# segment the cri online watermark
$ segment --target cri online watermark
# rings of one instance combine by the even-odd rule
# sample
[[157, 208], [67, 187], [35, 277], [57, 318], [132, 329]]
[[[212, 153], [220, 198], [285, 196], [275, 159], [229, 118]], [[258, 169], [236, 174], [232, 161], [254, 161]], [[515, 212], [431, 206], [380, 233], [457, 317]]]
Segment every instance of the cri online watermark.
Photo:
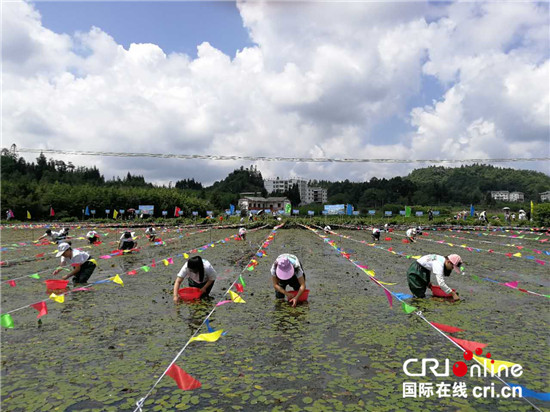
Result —
[[[429, 372], [435, 377], [449, 377], [453, 375], [457, 377], [462, 377], [468, 374], [468, 366], [463, 361], [455, 362], [451, 369], [449, 359], [445, 359], [442, 365], [436, 358], [426, 358], [422, 359], [412, 358], [405, 361], [403, 365], [403, 370], [406, 375], [412, 377], [426, 377]], [[468, 390], [465, 382], [456, 382], [452, 383], [441, 382], [434, 385], [429, 382], [403, 382], [403, 397], [431, 397], [436, 395], [440, 397], [468, 397]], [[475, 359], [483, 365], [476, 364], [471, 366], [469, 372], [469, 377], [511, 377], [518, 378], [524, 373], [521, 364], [515, 364], [499, 362], [495, 366], [495, 361], [490, 359], [491, 354], [487, 352], [486, 359]], [[504, 386], [496, 391], [493, 383], [489, 386], [473, 386], [471, 393], [474, 398], [488, 397], [493, 398], [511, 398], [522, 397], [522, 387], [512, 387]], [[464, 360], [472, 360], [474, 356], [471, 351], [465, 351]], [[475, 349], [476, 356], [482, 355], [482, 349]]]

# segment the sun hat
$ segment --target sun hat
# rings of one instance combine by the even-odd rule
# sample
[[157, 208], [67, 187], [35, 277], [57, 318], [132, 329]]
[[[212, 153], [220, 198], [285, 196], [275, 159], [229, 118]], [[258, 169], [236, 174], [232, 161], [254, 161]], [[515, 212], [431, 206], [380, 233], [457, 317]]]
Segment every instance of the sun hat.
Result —
[[288, 258], [284, 257], [280, 258], [278, 258], [276, 262], [277, 263], [276, 274], [279, 279], [283, 280], [287, 280], [291, 278], [294, 274], [294, 267]]
[[454, 266], [454, 270], [458, 273], [461, 273], [460, 267], [462, 263], [462, 260], [460, 256], [456, 254], [452, 254], [448, 256], [448, 258]]
[[62, 256], [64, 252], [71, 248], [71, 246], [67, 243], [60, 243], [58, 247], [58, 252], [56, 255], [56, 257], [58, 257]]

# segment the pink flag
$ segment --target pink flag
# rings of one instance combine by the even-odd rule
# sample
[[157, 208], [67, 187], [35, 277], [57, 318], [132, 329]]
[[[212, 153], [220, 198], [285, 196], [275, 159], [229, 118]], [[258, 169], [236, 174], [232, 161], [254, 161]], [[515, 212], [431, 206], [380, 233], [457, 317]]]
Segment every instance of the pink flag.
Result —
[[215, 305], [218, 306], [220, 306], [226, 304], [226, 303], [230, 303], [233, 301], [229, 300], [224, 300], [219, 302]]
[[505, 283], [505, 285], [511, 288], [517, 288], [518, 284], [518, 281], [511, 281], [513, 282], [509, 282]]
[[169, 264], [174, 264], [173, 258], [168, 258], [167, 260]]
[[546, 262], [545, 261], [536, 259], [535, 261], [540, 264], [543, 265], [545, 265]]
[[393, 299], [391, 294], [388, 290], [384, 289], [384, 291], [387, 297], [390, 307], [391, 309], [393, 306]]

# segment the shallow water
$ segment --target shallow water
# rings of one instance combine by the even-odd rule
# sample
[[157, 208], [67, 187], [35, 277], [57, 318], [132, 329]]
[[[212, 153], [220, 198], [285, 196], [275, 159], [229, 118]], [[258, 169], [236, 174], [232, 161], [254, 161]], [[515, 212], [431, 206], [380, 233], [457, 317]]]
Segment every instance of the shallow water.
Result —
[[[405, 375], [401, 366], [407, 358], [432, 357], [454, 361], [462, 360], [461, 352], [416, 316], [404, 314], [397, 302], [391, 310], [382, 290], [313, 233], [298, 229], [280, 229], [254, 272], [244, 271], [246, 304], [227, 304], [217, 308], [210, 320], [213, 327], [228, 331], [216, 343], [192, 342], [176, 363], [203, 384], [201, 389], [181, 392], [171, 378], [165, 377], [145, 403], [145, 410], [289, 410], [389, 411], [394, 410], [532, 410], [528, 403], [518, 400], [459, 398], [402, 398], [402, 382], [466, 382], [469, 387], [498, 381], [480, 378], [412, 378]], [[200, 255], [212, 262], [219, 276], [212, 293], [214, 300], [200, 303], [173, 305], [171, 294], [174, 279], [184, 260], [175, 258], [175, 265], [163, 266], [158, 260], [233, 234], [230, 230], [217, 230], [184, 238], [165, 247], [147, 248], [135, 254], [101, 262], [91, 281], [157, 261], [157, 268], [135, 276], [121, 275], [126, 285], [100, 284], [91, 292], [70, 294], [63, 305], [48, 300], [49, 313], [38, 323], [35, 310], [30, 307], [13, 314], [16, 329], [2, 330], [2, 409], [11, 411], [76, 410], [133, 410], [136, 401], [144, 396], [247, 263], [249, 257], [270, 233], [266, 230], [249, 233], [246, 243], [232, 241], [207, 249]], [[451, 276], [448, 283], [465, 299], [454, 304], [438, 298], [413, 302], [429, 320], [466, 329], [454, 337], [487, 343], [493, 358], [521, 363], [525, 372], [516, 382], [538, 392], [547, 392], [549, 358], [547, 346], [548, 299], [529, 295], [488, 282], [477, 283], [467, 276]], [[525, 260], [465, 251], [427, 242], [404, 245], [398, 237], [382, 245], [412, 254], [459, 253], [466, 262], [467, 272], [508, 281], [520, 279], [509, 272], [521, 273], [520, 287], [547, 294], [548, 275], [542, 266]], [[295, 253], [304, 263], [310, 295], [309, 302], [294, 309], [275, 299], [268, 270], [279, 253]], [[408, 292], [404, 273], [411, 261], [384, 251], [333, 236], [339, 246], [352, 253], [352, 258], [375, 270], [380, 280], [398, 283], [390, 288], [393, 292]], [[43, 280], [23, 279], [13, 288], [2, 285], [2, 312], [45, 298]], [[55, 258], [23, 264], [3, 270], [2, 279], [8, 279], [58, 264]], [[371, 240], [367, 231], [339, 231], [359, 240]], [[101, 244], [93, 254], [104, 254], [114, 248]], [[2, 244], [10, 243], [10, 231], [2, 232]], [[26, 237], [19, 231], [13, 238]], [[495, 250], [509, 251], [500, 245]]]

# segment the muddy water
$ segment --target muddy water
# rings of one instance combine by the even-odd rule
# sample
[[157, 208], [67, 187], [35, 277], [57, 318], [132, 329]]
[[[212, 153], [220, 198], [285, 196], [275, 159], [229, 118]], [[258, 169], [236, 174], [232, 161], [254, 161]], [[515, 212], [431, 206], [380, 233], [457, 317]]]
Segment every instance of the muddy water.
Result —
[[[227, 304], [215, 310], [211, 324], [228, 332], [216, 343], [193, 342], [176, 363], [203, 384], [200, 390], [181, 392], [170, 377], [164, 378], [145, 404], [145, 410], [318, 410], [375, 411], [406, 410], [531, 410], [531, 406], [520, 400], [474, 399], [469, 391], [468, 398], [402, 398], [402, 382], [466, 382], [469, 388], [498, 381], [480, 378], [409, 378], [401, 370], [405, 359], [428, 357], [461, 361], [461, 352], [415, 316], [404, 314], [397, 304], [390, 310], [384, 293], [351, 264], [313, 234], [301, 229], [280, 230], [254, 272], [245, 271], [245, 304]], [[178, 258], [173, 266], [158, 265], [148, 273], [139, 272], [137, 276], [123, 275], [124, 288], [113, 284], [98, 285], [95, 291], [71, 295], [63, 305], [48, 301], [49, 314], [38, 324], [34, 308], [13, 313], [15, 328], [2, 332], [2, 409], [12, 411], [75, 410], [132, 410], [136, 401], [145, 394], [243, 268], [249, 256], [270, 232], [264, 230], [249, 234], [246, 242], [231, 241], [200, 253], [213, 264], [220, 276], [213, 289], [213, 301], [174, 306], [171, 296], [172, 283], [184, 259]], [[523, 364], [524, 375], [515, 381], [539, 392], [548, 391], [546, 371], [549, 365], [547, 345], [548, 305], [545, 298], [529, 295], [487, 282], [475, 283], [471, 277], [451, 277], [448, 283], [459, 291], [464, 300], [454, 304], [436, 298], [413, 302], [430, 320], [466, 329], [456, 337], [487, 343], [494, 358]], [[521, 273], [520, 287], [547, 294], [548, 273], [531, 261], [460, 251], [469, 272], [512, 281]], [[311, 290], [309, 302], [294, 309], [274, 299], [268, 268], [279, 253], [294, 253], [302, 259], [307, 276], [307, 286]], [[164, 247], [146, 248], [141, 253], [101, 262], [92, 280], [129, 270], [234, 233], [225, 229], [181, 239]], [[390, 288], [397, 292], [408, 292], [404, 273], [411, 261], [365, 245], [334, 237], [339, 245], [351, 253], [353, 258], [373, 268], [381, 280], [398, 283]], [[42, 299], [46, 293], [42, 282], [25, 278], [14, 288], [2, 287], [2, 312]], [[397, 250], [410, 249], [411, 254], [452, 253], [450, 247], [421, 241], [412, 245], [403, 245], [397, 237], [390, 244]], [[14, 266], [3, 271], [3, 279], [13, 278], [58, 263], [53, 259]], [[341, 231], [357, 239], [367, 239], [367, 232]], [[103, 244], [94, 253], [100, 255], [112, 249]], [[10, 232], [4, 232], [2, 242], [9, 243]]]

